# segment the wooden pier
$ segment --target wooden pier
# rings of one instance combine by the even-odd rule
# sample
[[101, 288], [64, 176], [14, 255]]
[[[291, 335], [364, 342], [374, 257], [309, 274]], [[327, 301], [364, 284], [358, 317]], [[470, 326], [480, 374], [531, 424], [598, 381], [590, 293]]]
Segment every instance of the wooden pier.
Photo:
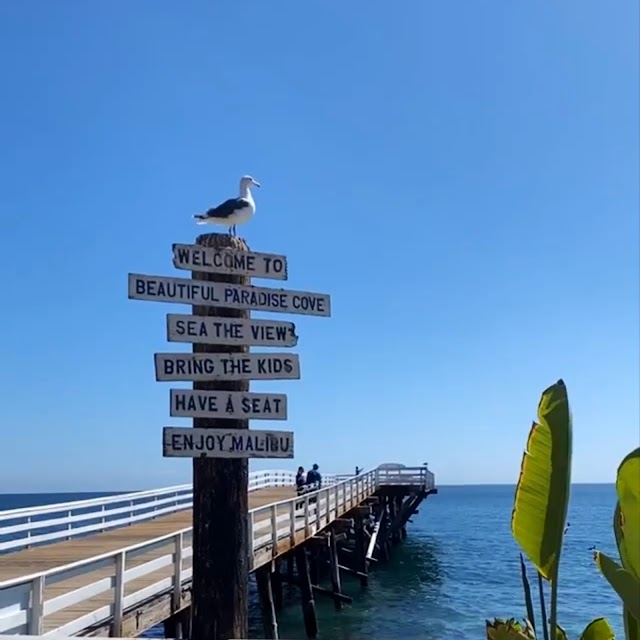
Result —
[[[167, 637], [189, 637], [192, 519], [190, 486], [180, 487], [0, 513], [0, 634], [133, 637], [164, 621]], [[277, 612], [281, 606], [283, 582], [299, 587], [307, 637], [315, 637], [317, 630], [314, 597], [331, 597], [339, 609], [352, 599], [341, 592], [341, 572], [353, 573], [366, 586], [369, 564], [389, 557], [390, 546], [406, 537], [406, 524], [422, 500], [436, 491], [434, 476], [424, 467], [383, 466], [356, 476], [325, 476], [322, 489], [296, 497], [292, 472], [272, 471], [251, 473], [249, 500], [250, 570], [255, 573], [262, 604], [266, 638], [277, 638]], [[327, 576], [330, 588], [320, 586], [321, 577]]]

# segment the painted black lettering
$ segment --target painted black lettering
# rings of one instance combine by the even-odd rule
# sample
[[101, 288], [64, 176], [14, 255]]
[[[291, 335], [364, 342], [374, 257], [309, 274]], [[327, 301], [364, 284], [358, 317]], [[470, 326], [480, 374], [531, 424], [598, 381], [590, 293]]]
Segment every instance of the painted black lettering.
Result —
[[181, 442], [181, 439], [179, 434], [172, 434], [171, 441], [172, 449], [175, 450], [179, 451], [184, 449], [184, 447], [180, 446]]
[[186, 398], [184, 394], [174, 394], [174, 409], [176, 412], [185, 411], [186, 409]]
[[189, 262], [190, 255], [190, 251], [187, 249], [182, 248], [182, 249], [178, 248], [177, 251], [178, 264], [188, 264]]

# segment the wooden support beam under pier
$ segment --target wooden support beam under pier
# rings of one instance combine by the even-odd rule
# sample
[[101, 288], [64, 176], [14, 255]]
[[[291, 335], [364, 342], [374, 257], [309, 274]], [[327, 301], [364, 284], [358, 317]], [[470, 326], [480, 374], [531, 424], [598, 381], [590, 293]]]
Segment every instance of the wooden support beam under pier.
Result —
[[263, 626], [266, 639], [273, 640], [278, 640], [278, 628], [271, 576], [272, 574], [271, 569], [267, 564], [255, 571], [262, 613]]
[[318, 633], [318, 627], [315, 603], [313, 595], [312, 584], [310, 578], [307, 551], [303, 545], [294, 550], [299, 584], [305, 631], [307, 638], [312, 639], [316, 638]]

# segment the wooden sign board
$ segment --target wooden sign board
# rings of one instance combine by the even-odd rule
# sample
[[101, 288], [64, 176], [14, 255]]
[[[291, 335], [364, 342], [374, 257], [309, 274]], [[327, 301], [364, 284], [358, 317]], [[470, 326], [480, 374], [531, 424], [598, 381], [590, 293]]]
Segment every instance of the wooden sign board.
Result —
[[170, 389], [170, 417], [198, 417], [228, 419], [244, 419], [287, 420], [287, 396], [282, 394], [218, 391], [208, 391], [184, 389]]
[[287, 257], [280, 255], [248, 252], [248, 251], [221, 250], [197, 245], [173, 244], [173, 264], [176, 268], [194, 271], [214, 273], [240, 275], [245, 276], [281, 280], [287, 280], [288, 274]]
[[178, 342], [229, 345], [239, 345], [285, 347], [293, 347], [297, 345], [298, 340], [293, 323], [267, 320], [246, 320], [208, 316], [197, 316], [182, 314], [167, 314], [167, 339], [171, 342]]
[[154, 355], [155, 363], [156, 381], [163, 381], [248, 380], [289, 380], [300, 379], [299, 355], [282, 353], [249, 354], [239, 353], [232, 354], [222, 353], [158, 353]]
[[216, 306], [236, 309], [255, 310], [330, 317], [330, 295], [324, 294], [249, 286], [160, 276], [152, 276], [140, 274], [128, 274], [128, 295], [130, 299], [195, 305]]
[[217, 429], [163, 427], [163, 457], [183, 457], [198, 458], [202, 457], [221, 458], [294, 458], [294, 452], [293, 433], [284, 431], [266, 431], [243, 429], [227, 430]]

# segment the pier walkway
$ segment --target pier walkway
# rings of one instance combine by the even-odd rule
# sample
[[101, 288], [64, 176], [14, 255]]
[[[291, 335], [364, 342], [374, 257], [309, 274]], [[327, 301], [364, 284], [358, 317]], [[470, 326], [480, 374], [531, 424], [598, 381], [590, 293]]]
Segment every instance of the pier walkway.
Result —
[[[103, 498], [0, 512], [0, 634], [23, 635], [91, 635], [129, 637], [137, 635], [190, 605], [192, 497], [192, 486], [183, 486], [111, 496]], [[384, 465], [357, 476], [334, 475], [323, 477], [323, 488], [299, 497], [294, 494], [295, 475], [288, 471], [266, 471], [250, 473], [249, 515], [250, 569], [254, 571], [315, 536], [334, 521], [364, 504], [382, 489], [392, 487], [408, 495], [425, 496], [436, 490], [433, 474], [424, 467], [407, 468], [400, 465]]]

